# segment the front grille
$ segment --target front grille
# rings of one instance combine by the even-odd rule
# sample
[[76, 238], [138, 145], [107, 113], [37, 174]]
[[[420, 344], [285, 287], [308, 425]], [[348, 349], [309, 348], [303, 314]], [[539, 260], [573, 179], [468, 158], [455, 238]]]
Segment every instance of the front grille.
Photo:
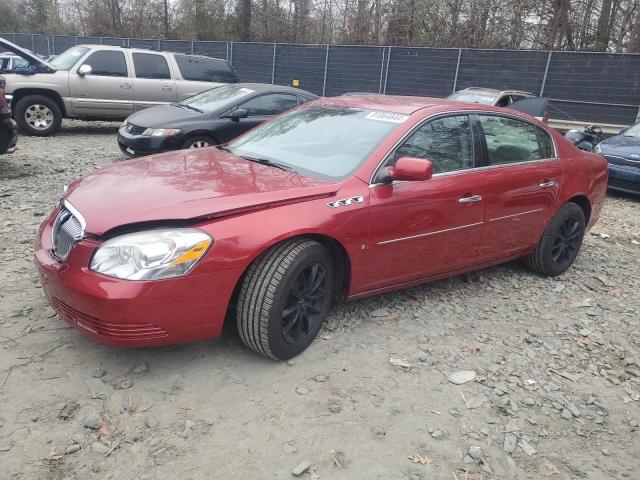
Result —
[[134, 124], [128, 123], [126, 129], [127, 133], [131, 134], [132, 135], [141, 135], [146, 129], [145, 127], [139, 126]]
[[68, 305], [57, 298], [53, 298], [53, 305], [58, 314], [64, 318], [67, 322], [104, 337], [116, 340], [132, 341], [157, 339], [165, 337], [169, 334], [161, 327], [150, 323], [124, 324], [106, 322], [92, 316], [87, 315]]
[[71, 251], [77, 242], [81, 240], [84, 234], [82, 222], [69, 210], [65, 206], [61, 206], [60, 211], [54, 222], [52, 233], [53, 249], [55, 256], [62, 261], [66, 261]]
[[619, 156], [610, 155], [606, 155], [605, 158], [607, 159], [608, 163], [616, 165], [632, 167], [635, 168], [640, 169], [640, 158], [636, 159], [632, 159]]

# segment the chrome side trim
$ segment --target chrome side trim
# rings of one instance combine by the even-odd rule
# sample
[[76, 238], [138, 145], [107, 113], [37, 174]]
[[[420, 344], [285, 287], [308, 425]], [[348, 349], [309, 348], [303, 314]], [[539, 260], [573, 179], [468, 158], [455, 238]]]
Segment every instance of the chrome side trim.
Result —
[[470, 224], [451, 228], [442, 230], [424, 233], [406, 237], [402, 237], [385, 241], [377, 242], [376, 245], [381, 245], [393, 243], [401, 241], [413, 239], [417, 238], [426, 237], [448, 232], [455, 231], [472, 227], [481, 225], [485, 222], [478, 222], [476, 223]]
[[539, 209], [535, 209], [531, 210], [508, 215], [500, 217], [493, 218], [488, 221], [491, 222], [507, 219], [516, 217], [529, 214], [535, 213], [545, 210], [542, 208], [537, 208]]
[[133, 105], [133, 101], [131, 100], [104, 99], [84, 97], [72, 97], [71, 100], [73, 103], [82, 104], [91, 103], [106, 104], [129, 105]]
[[500, 116], [522, 121], [538, 128], [540, 128], [548, 134], [552, 140], [554, 152], [552, 158], [532, 160], [528, 161], [478, 167], [474, 168], [434, 174], [433, 177], [466, 173], [472, 171], [493, 168], [507, 167], [511, 166], [537, 162], [544, 162], [552, 160], [559, 160], [556, 141], [553, 135], [541, 126], [521, 117], [507, 113], [484, 110], [455, 110], [455, 111], [435, 113], [424, 118], [401, 137], [384, 156], [374, 170], [369, 181], [370, 186], [387, 185], [389, 183], [372, 183], [381, 167], [396, 148], [418, 129], [433, 118], [460, 115], [483, 115]]

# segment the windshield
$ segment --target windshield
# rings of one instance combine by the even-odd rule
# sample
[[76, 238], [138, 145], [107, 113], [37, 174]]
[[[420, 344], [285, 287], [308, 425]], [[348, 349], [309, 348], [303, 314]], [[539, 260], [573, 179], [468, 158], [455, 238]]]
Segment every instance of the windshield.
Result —
[[271, 160], [287, 166], [302, 174], [329, 180], [339, 180], [345, 178], [354, 171], [383, 140], [409, 116], [401, 114], [325, 105], [312, 105], [288, 112], [267, 123], [252, 130], [229, 145], [229, 149], [234, 155]]
[[58, 69], [56, 70], [66, 71], [70, 70], [76, 63], [89, 49], [84, 47], [75, 46], [66, 50], [62, 53], [48, 62]]
[[447, 97], [450, 99], [486, 105], [493, 105], [497, 97], [491, 95], [485, 94], [466, 92], [459, 92]]
[[226, 107], [229, 108], [235, 104], [239, 100], [250, 95], [256, 91], [248, 88], [231, 85], [224, 85], [200, 93], [179, 102], [176, 104], [186, 106], [204, 112], [212, 112]]
[[640, 138], [640, 123], [639, 123], [635, 125], [634, 125], [624, 132], [623, 136], [628, 137]]

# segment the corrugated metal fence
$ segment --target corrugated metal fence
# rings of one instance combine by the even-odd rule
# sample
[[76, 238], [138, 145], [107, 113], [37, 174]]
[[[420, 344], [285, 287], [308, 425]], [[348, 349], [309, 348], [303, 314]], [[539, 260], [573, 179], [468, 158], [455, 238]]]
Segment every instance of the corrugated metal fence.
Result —
[[272, 83], [290, 85], [294, 79], [300, 80], [300, 87], [320, 95], [332, 96], [354, 91], [444, 97], [456, 90], [472, 86], [525, 90], [552, 98], [552, 117], [567, 120], [571, 119], [601, 123], [630, 124], [638, 119], [640, 104], [640, 55], [578, 52], [407, 47], [321, 45], [134, 39], [130, 38], [58, 36], [7, 33], [0, 35], [17, 44], [43, 55], [58, 54], [76, 44], [105, 44], [200, 54], [226, 59], [234, 66], [242, 81]]

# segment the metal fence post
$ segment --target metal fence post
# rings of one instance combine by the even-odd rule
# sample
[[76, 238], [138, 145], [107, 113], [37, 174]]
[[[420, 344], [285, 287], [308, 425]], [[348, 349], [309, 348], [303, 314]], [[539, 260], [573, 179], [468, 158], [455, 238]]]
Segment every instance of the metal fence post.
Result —
[[381, 66], [380, 70], [379, 89], [379, 94], [383, 93], [382, 92], [383, 82], [384, 69], [385, 61], [385, 48], [381, 46], [382, 50]]
[[230, 65], [233, 65], [233, 43], [235, 42], [229, 42], [229, 50], [228, 61]]
[[56, 55], [55, 40], [56, 36], [54, 36], [56, 35], [52, 36], [53, 51], [53, 55]]
[[194, 54], [194, 42], [192, 39], [191, 44], [191, 54]]
[[[32, 51], [35, 52], [35, 35], [33, 34], [31, 34], [31, 39]], [[12, 43], [15, 43], [15, 33], [14, 36], [14, 42]]]
[[544, 92], [544, 90], [546, 83], [548, 72], [552, 56], [553, 51], [549, 51], [548, 55], [545, 69], [542, 82], [539, 96], [542, 97]]
[[271, 83], [274, 84], [275, 82], [275, 75], [276, 61], [276, 57], [277, 43], [274, 43], [273, 48], [273, 53], [272, 70]]
[[462, 48], [460, 48], [458, 53], [457, 62], [455, 73], [454, 82], [453, 86], [452, 93], [455, 93], [457, 88], [459, 70], [462, 52]]
[[390, 45], [388, 48], [388, 52], [386, 65], [386, 69], [384, 83], [382, 94], [386, 94], [387, 85], [389, 70], [390, 60], [392, 48]]
[[322, 96], [324, 97], [326, 92], [326, 88], [327, 74], [328, 69], [329, 49], [330, 45], [328, 43], [326, 46], [325, 62], [324, 71], [323, 81]]

